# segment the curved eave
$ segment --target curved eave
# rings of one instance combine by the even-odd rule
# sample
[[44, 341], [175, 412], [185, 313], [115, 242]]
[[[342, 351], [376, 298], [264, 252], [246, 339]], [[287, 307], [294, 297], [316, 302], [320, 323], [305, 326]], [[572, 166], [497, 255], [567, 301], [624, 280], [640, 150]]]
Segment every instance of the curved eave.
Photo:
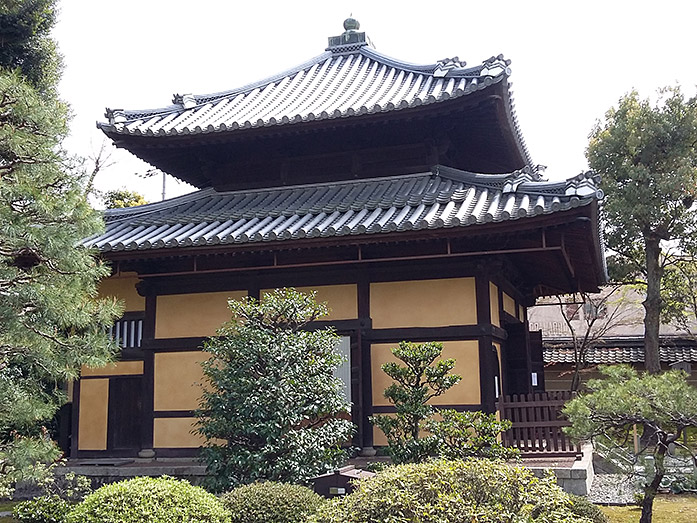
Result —
[[306, 124], [317, 121], [329, 121], [408, 110], [441, 103], [482, 91], [502, 81], [506, 84], [504, 110], [514, 132], [518, 147], [529, 162], [529, 158], [520, 134], [505, 80], [509, 75], [508, 62], [501, 57], [492, 58], [477, 67], [464, 68], [460, 63], [441, 62], [422, 66], [399, 61], [381, 54], [366, 46], [347, 54], [327, 52], [290, 70], [232, 91], [196, 96], [192, 95], [182, 104], [158, 109], [134, 111], [113, 111], [109, 123], [97, 122], [98, 127], [115, 140], [128, 136], [160, 139], [179, 136], [228, 134], [253, 129], [265, 129]]
[[[518, 269], [522, 281], [526, 282], [526, 294], [532, 302], [539, 296], [583, 291], [592, 292], [603, 282], [595, 277], [597, 266], [593, 261], [594, 257], [579, 239], [585, 232], [577, 223], [589, 215], [589, 205], [580, 205], [557, 213], [507, 221], [497, 221], [437, 229], [385, 230], [371, 234], [344, 234], [329, 236], [320, 234], [299, 239], [266, 241], [262, 240], [243, 243], [207, 244], [178, 242], [178, 246], [152, 249], [127, 249], [106, 251], [101, 254], [114, 262], [127, 262], [129, 267], [135, 267], [134, 263], [144, 262], [145, 273], [159, 274], [157, 259], [180, 260], [183, 265], [171, 265], [178, 267], [189, 267], [192, 259], [223, 256], [219, 260], [233, 258], [239, 261], [232, 266], [234, 271], [257, 271], [309, 266], [340, 266], [353, 267], [357, 263], [382, 263], [386, 261], [450, 260], [463, 262], [481, 257], [504, 256]], [[564, 237], [571, 233], [575, 238], [568, 242], [566, 250], [557, 243], [543, 247], [544, 231], [563, 231]], [[441, 246], [435, 250], [421, 246]], [[375, 253], [361, 257], [361, 253]]]
[[[498, 148], [495, 161], [506, 163], [503, 168], [488, 169], [464, 163], [457, 166], [462, 169], [480, 168], [484, 172], [506, 172], [533, 164], [521, 134], [509, 95], [507, 79], [503, 78], [469, 97], [452, 98], [446, 101], [390, 111], [301, 122], [295, 124], [254, 127], [228, 132], [222, 132], [167, 136], [127, 135], [106, 131], [118, 147], [124, 148], [145, 161], [174, 176], [198, 187], [219, 186], [220, 182], [210, 169], [201, 169], [196, 165], [190, 165], [194, 158], [210, 158], [210, 146], [222, 151], [236, 143], [236, 147], [246, 147], [245, 143], [266, 143], [271, 150], [287, 149], [286, 140], [296, 140], [293, 136], [305, 140], [310, 144], [315, 143], [312, 136], [317, 133], [340, 133], [355, 132], [360, 136], [366, 133], [400, 132], [400, 127], [414, 128], [436, 126], [443, 117], [461, 121], [466, 133], [471, 133], [483, 126], [476, 134], [480, 138], [487, 135], [498, 138], [486, 143]], [[466, 147], [474, 148], [476, 142], [466, 138]], [[341, 135], [337, 135], [336, 142], [342, 142]], [[295, 147], [296, 154], [301, 150]], [[428, 168], [428, 163], [421, 168]]]
[[[479, 228], [497, 224], [528, 223], [541, 216], [552, 216], [580, 207], [595, 206], [599, 192], [592, 192], [592, 175], [570, 179], [561, 191], [556, 185], [543, 182], [529, 182], [531, 175], [525, 172], [489, 177], [438, 166], [430, 173], [338, 183], [329, 183], [244, 191], [219, 192], [207, 189], [166, 201], [133, 208], [108, 211], [106, 215], [107, 228], [105, 232], [85, 240], [85, 245], [104, 251], [152, 250], [233, 244], [285, 243], [314, 238], [367, 237], [374, 235], [445, 229]], [[596, 220], [597, 212], [590, 211], [587, 221]]]
[[[229, 125], [224, 123], [202, 127], [198, 125], [191, 127], [185, 126], [181, 129], [177, 129], [153, 131], [149, 129], [144, 131], [139, 128], [133, 128], [133, 124], [146, 121], [143, 119], [125, 121], [125, 125], [97, 122], [97, 127], [113, 139], [124, 136], [163, 138], [178, 136], [195, 136], [232, 133], [238, 131], [265, 128], [273, 128], [303, 124], [314, 122], [341, 120], [383, 113], [390, 113], [423, 107], [453, 99], [457, 99], [488, 88], [506, 78], [502, 75], [495, 78], [487, 77], [484, 82], [471, 89], [455, 93], [451, 95], [444, 93], [436, 98], [431, 95], [421, 98], [416, 98], [410, 103], [404, 102], [397, 105], [389, 103], [384, 106], [377, 104], [355, 108], [349, 108], [344, 111], [335, 110], [331, 111], [324, 111], [318, 114], [310, 113], [306, 115], [299, 114], [278, 118], [272, 117], [267, 120], [259, 119], [255, 121], [233, 122]], [[159, 113], [152, 116], [166, 116], [170, 114], [180, 116], [187, 114], [185, 110], [168, 113]], [[511, 103], [507, 100], [507, 113], [512, 120], [513, 114]]]

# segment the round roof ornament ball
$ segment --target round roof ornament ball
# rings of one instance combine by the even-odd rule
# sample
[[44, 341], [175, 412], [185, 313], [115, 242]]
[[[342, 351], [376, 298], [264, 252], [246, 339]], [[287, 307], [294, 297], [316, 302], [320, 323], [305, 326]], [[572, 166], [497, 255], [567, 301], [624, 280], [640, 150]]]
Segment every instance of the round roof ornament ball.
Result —
[[350, 16], [350, 17], [345, 20], [343, 24], [344, 29], [347, 31], [356, 31], [360, 28], [360, 24], [357, 20]]

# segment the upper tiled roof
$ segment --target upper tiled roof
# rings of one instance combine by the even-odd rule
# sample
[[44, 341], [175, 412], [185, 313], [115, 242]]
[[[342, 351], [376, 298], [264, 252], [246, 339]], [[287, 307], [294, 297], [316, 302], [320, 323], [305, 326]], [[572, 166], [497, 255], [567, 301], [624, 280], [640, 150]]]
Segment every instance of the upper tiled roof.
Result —
[[[162, 136], [223, 133], [240, 129], [290, 125], [317, 120], [339, 119], [375, 113], [397, 111], [465, 96], [500, 82], [507, 83], [510, 62], [501, 56], [491, 57], [475, 67], [468, 67], [456, 57], [441, 60], [431, 65], [417, 65], [390, 58], [378, 52], [365, 43], [330, 46], [324, 53], [294, 68], [261, 81], [228, 91], [203, 95], [174, 95], [173, 105], [157, 109], [143, 110], [106, 110], [108, 121], [97, 125], [109, 135]], [[506, 86], [508, 116], [522, 152], [530, 166], [530, 159], [519, 131]]]
[[[601, 346], [588, 349], [586, 356], [586, 362], [592, 364], [644, 363], [644, 349], [641, 341], [635, 344], [629, 345], [624, 344]], [[697, 362], [697, 346], [691, 344], [662, 341], [660, 348], [660, 361], [665, 363], [686, 362]], [[572, 347], [561, 346], [554, 342], [547, 342], [543, 350], [543, 359], [545, 363], [574, 363], [574, 355]]]
[[586, 205], [602, 196], [591, 173], [582, 174], [564, 182], [539, 182], [532, 173], [524, 171], [503, 175], [481, 175], [436, 165], [433, 172], [390, 177], [264, 189], [219, 192], [209, 188], [170, 200], [138, 207], [106, 211], [106, 232], [85, 241], [86, 246], [98, 248], [102, 252], [283, 241], [316, 237], [332, 237], [466, 226], [527, 218]]

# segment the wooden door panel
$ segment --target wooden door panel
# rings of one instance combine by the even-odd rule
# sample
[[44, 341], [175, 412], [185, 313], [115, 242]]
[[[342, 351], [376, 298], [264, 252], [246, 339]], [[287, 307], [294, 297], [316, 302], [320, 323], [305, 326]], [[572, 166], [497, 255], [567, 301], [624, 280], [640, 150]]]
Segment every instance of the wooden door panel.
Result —
[[141, 440], [140, 428], [142, 421], [142, 376], [129, 376], [127, 377], [114, 377], [109, 379], [109, 401], [108, 412], [107, 445], [108, 450], [140, 449]]

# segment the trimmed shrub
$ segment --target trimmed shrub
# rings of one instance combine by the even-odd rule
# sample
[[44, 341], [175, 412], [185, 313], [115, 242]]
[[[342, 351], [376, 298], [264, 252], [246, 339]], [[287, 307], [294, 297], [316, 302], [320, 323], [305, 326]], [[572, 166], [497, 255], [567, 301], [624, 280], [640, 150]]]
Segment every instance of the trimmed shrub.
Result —
[[384, 390], [384, 397], [394, 405], [396, 410], [396, 414], [371, 416], [370, 421], [384, 433], [388, 443], [387, 452], [394, 463], [405, 463], [425, 461], [437, 453], [438, 440], [426, 429], [426, 424], [435, 415], [435, 409], [428, 401], [443, 394], [461, 380], [462, 376], [450, 373], [456, 363], [453, 358], [437, 361], [443, 350], [442, 342], [414, 343], [403, 341], [398, 346], [391, 349], [392, 354], [405, 365], [392, 361], [384, 364], [380, 367], [394, 382]]
[[373, 478], [358, 481], [354, 492], [346, 497], [330, 501], [321, 507], [316, 514], [307, 520], [312, 523], [336, 523], [348, 521], [355, 523], [383, 522], [398, 523], [472, 523], [516, 523], [520, 522], [569, 523], [593, 523], [592, 519], [574, 514], [569, 496], [558, 487], [552, 475], [539, 480], [526, 468], [509, 466], [505, 463], [480, 459], [462, 461], [450, 461], [436, 460], [418, 464], [406, 464], [389, 467]]
[[458, 412], [452, 409], [444, 409], [439, 411], [442, 420], [428, 420], [426, 424], [427, 430], [432, 433], [437, 441], [437, 453], [439, 457], [450, 460], [472, 458], [502, 459], [506, 460], [518, 458], [520, 454], [518, 449], [505, 447], [499, 439], [499, 435], [512, 427], [512, 422], [508, 420], [497, 420], [495, 414], [489, 414], [479, 411], [472, 411]]
[[569, 496], [572, 504], [571, 509], [573, 513], [579, 516], [582, 516], [596, 523], [610, 523], [607, 517], [598, 506], [589, 501], [586, 497], [570, 494]]
[[230, 523], [230, 515], [219, 500], [213, 495], [198, 487], [193, 486], [187, 482], [164, 476], [160, 478], [139, 477], [101, 487], [73, 509], [65, 520], [69, 523], [139, 523], [143, 522], [156, 523]]
[[13, 510], [13, 517], [17, 520], [23, 523], [63, 523], [67, 515], [73, 506], [72, 504], [57, 495], [47, 495], [36, 498], [32, 500], [24, 501], [16, 505]]
[[309, 331], [304, 326], [327, 314], [327, 305], [315, 303], [315, 293], [306, 294], [290, 288], [264, 293], [261, 300], [248, 297], [238, 301], [229, 300], [233, 320], [224, 324], [204, 345], [204, 350], [212, 356], [202, 364], [205, 379], [211, 387], [202, 390], [197, 432], [207, 439], [199, 457], [207, 466], [207, 486], [216, 493], [257, 481], [278, 481], [300, 483], [341, 465], [346, 459], [345, 443], [350, 440], [354, 430], [353, 424], [341, 416], [350, 412], [350, 403], [344, 398], [342, 381], [333, 374], [343, 361], [336, 349], [339, 338], [332, 328]]
[[300, 485], [271, 482], [263, 482], [238, 487], [223, 495], [221, 499], [226, 508], [230, 511], [233, 523], [299, 523], [312, 514], [325, 502], [323, 498], [310, 489]]

